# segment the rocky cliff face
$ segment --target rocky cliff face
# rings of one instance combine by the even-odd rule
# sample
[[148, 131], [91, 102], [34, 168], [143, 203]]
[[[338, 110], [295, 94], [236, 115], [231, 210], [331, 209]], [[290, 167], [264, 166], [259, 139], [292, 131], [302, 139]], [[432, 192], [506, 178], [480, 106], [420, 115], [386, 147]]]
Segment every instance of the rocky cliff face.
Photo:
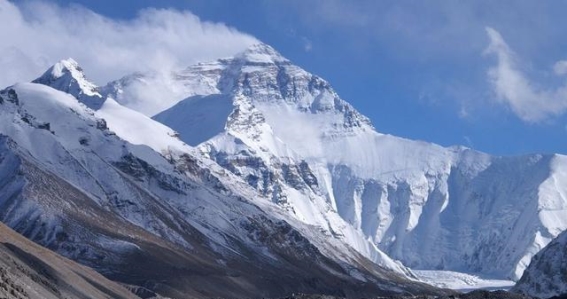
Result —
[[567, 295], [567, 232], [564, 232], [551, 242], [534, 257], [525, 272], [512, 291], [521, 293], [540, 298], [549, 298], [554, 296]]

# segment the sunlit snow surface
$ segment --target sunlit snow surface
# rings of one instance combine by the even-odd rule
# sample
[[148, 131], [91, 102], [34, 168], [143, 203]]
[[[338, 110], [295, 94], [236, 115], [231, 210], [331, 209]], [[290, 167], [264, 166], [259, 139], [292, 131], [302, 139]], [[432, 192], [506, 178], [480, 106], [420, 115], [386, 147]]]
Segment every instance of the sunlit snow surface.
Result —
[[514, 284], [514, 282], [509, 280], [494, 279], [458, 272], [451, 271], [423, 270], [413, 270], [414, 274], [421, 280], [432, 285], [442, 288], [446, 288], [464, 292], [466, 292], [478, 289], [491, 290], [509, 290]]

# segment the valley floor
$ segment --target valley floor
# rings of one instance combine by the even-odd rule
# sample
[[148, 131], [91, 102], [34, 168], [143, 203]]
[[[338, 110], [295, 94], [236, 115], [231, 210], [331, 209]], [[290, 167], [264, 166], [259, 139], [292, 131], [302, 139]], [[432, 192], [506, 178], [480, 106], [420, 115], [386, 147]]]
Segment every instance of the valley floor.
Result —
[[462, 292], [467, 292], [479, 289], [488, 290], [509, 290], [514, 284], [514, 282], [509, 280], [493, 279], [459, 272], [436, 270], [412, 270], [417, 275], [419, 279], [429, 284], [442, 288], [447, 288]]

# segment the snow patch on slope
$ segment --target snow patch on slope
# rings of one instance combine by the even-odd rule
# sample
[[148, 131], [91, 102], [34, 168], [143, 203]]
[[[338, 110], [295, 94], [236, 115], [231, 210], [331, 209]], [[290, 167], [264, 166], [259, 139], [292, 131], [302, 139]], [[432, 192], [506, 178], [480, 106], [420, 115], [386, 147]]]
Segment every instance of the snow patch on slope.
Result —
[[[196, 146], [214, 137], [224, 131], [226, 122], [233, 109], [233, 105], [232, 101], [229, 97], [222, 95], [209, 95], [207, 96], [194, 96], [186, 99], [178, 103], [173, 107], [153, 117], [157, 121], [167, 126], [178, 128], [179, 136], [183, 141], [192, 146]], [[180, 114], [176, 111], [186, 111], [187, 113]]]
[[188, 151], [189, 147], [177, 138], [177, 133], [168, 127], [154, 121], [148, 117], [138, 112], [125, 107], [119, 104], [113, 98], [106, 98], [101, 108], [95, 112], [95, 115], [105, 120], [110, 130], [114, 132], [123, 139], [133, 144], [146, 145], [159, 153], [166, 154], [173, 150], [178, 151]]
[[[525, 294], [536, 297], [544, 298], [566, 294], [567, 292], [567, 232], [564, 227], [567, 218], [562, 214], [562, 210], [567, 208], [566, 198], [567, 192], [567, 186], [563, 182], [567, 177], [567, 156], [559, 155], [555, 155], [552, 161], [552, 175], [541, 185], [539, 190], [540, 194], [545, 200], [541, 202], [538, 207], [540, 220], [547, 230], [542, 232], [535, 241], [539, 252], [529, 261], [529, 265], [513, 290]], [[561, 232], [558, 237], [549, 242], [549, 238], [559, 232]]]

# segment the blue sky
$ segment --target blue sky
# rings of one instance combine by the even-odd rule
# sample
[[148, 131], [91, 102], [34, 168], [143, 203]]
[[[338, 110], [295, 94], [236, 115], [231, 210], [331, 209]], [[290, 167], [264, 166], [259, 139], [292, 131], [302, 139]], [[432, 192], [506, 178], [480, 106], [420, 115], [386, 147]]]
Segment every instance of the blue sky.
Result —
[[220, 22], [269, 44], [300, 66], [328, 80], [342, 97], [371, 119], [378, 131], [408, 138], [433, 142], [446, 146], [460, 144], [493, 154], [504, 155], [538, 152], [567, 154], [567, 61], [567, 19], [563, 15], [567, 8], [567, 2], [551, 1], [378, 1], [300, 0], [283, 1], [259, 0], [235, 0], [179, 1], [165, 0], [77, 1], [57, 0], [49, 2], [63, 6], [63, 12], [71, 4], [77, 4], [117, 22], [128, 22], [139, 17], [141, 9], [151, 7], [190, 11], [202, 21]]

